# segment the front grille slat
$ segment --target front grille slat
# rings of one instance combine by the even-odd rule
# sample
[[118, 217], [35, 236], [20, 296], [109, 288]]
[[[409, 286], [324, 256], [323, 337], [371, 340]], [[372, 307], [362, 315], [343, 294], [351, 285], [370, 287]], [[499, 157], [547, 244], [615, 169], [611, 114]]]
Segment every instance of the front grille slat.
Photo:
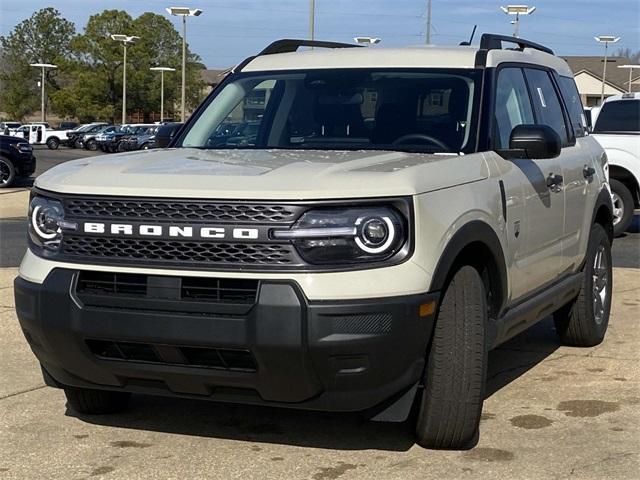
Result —
[[136, 262], [205, 265], [221, 265], [290, 266], [298, 263], [293, 246], [284, 244], [251, 244], [169, 240], [152, 240], [132, 238], [95, 237], [68, 234], [63, 237], [62, 254], [69, 257], [112, 260], [128, 260]]
[[115, 199], [69, 198], [64, 201], [65, 210], [69, 216], [84, 218], [95, 218], [116, 217], [120, 219], [132, 219], [179, 220], [200, 221], [206, 223], [216, 222], [223, 223], [251, 223], [284, 224], [291, 223], [296, 220], [300, 213], [301, 207], [292, 205], [262, 204], [253, 204], [225, 202], [161, 201], [157, 200], [135, 199], [119, 200]]

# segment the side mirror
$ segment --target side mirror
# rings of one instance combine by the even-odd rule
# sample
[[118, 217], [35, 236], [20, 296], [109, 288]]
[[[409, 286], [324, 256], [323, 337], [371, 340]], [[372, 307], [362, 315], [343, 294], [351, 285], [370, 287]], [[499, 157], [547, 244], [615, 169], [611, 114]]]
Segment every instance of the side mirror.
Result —
[[183, 126], [183, 123], [170, 123], [160, 126], [155, 136], [155, 142], [158, 148], [164, 148], [168, 147], [172, 140]]
[[523, 152], [526, 158], [537, 159], [547, 159], [554, 158], [560, 155], [561, 149], [561, 140], [558, 134], [550, 127], [546, 125], [518, 125], [512, 131], [510, 136], [509, 147], [512, 150]]

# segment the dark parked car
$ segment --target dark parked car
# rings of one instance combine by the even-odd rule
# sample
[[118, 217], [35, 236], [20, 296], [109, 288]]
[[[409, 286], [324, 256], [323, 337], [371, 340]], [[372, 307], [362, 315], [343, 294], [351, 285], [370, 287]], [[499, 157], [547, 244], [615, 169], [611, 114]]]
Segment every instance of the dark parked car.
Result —
[[153, 148], [151, 144], [155, 145], [155, 135], [159, 127], [156, 125], [151, 127], [146, 128], [134, 134], [127, 137], [127, 141], [124, 143], [124, 150], [136, 150]]
[[89, 132], [84, 134], [80, 139], [80, 145], [86, 149], [92, 151], [98, 150], [98, 144], [97, 139], [98, 135], [103, 134], [108, 134], [116, 131], [118, 128], [117, 126], [110, 125], [102, 127], [96, 131]]
[[28, 141], [22, 138], [10, 136], [0, 135], [0, 188], [5, 188], [11, 186], [14, 182], [16, 178], [24, 177], [28, 177], [34, 173], [36, 165], [36, 159], [33, 153], [33, 148]]
[[60, 122], [57, 129], [60, 130], [70, 130], [75, 129], [79, 126], [78, 122], [68, 121], [62, 121], [64, 122]]
[[73, 148], [81, 148], [82, 146], [81, 142], [84, 135], [89, 133], [93, 133], [108, 125], [108, 123], [104, 122], [96, 122], [94, 123], [86, 124], [79, 127], [67, 133], [67, 140], [62, 143], [64, 145]]

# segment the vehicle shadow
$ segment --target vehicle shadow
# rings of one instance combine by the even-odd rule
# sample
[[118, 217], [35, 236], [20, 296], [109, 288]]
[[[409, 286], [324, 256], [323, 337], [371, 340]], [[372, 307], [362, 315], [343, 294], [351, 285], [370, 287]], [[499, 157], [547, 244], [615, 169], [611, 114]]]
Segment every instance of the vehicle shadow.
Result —
[[[412, 422], [398, 423], [378, 423], [368, 421], [358, 414], [343, 414], [303, 411], [271, 407], [223, 404], [204, 401], [134, 395], [130, 409], [127, 413], [115, 415], [93, 416], [78, 415], [68, 407], [67, 415], [76, 417], [88, 423], [130, 429], [253, 442], [282, 444], [303, 447], [345, 450], [359, 450], [372, 449], [392, 451], [408, 451], [414, 444]], [[523, 333], [490, 353], [487, 387], [487, 398], [503, 388], [542, 361], [559, 347], [550, 319], [546, 319], [528, 331]]]

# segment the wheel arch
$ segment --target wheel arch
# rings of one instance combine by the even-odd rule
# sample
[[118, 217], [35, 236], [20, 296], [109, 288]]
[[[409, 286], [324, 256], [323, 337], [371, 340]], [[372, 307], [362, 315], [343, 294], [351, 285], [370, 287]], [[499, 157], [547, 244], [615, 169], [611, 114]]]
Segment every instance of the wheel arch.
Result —
[[638, 178], [628, 169], [623, 166], [615, 164], [609, 164], [609, 177], [619, 181], [627, 187], [631, 193], [636, 207], [640, 205], [640, 186]]
[[610, 242], [613, 242], [614, 235], [613, 232], [613, 209], [611, 195], [607, 189], [603, 188], [598, 195], [593, 209], [591, 225], [598, 224], [602, 225], [608, 236]]
[[439, 291], [444, 289], [455, 272], [461, 265], [470, 265], [475, 267], [482, 276], [489, 293], [490, 316], [496, 318], [503, 309], [508, 295], [507, 271], [503, 249], [498, 236], [488, 224], [479, 220], [473, 220], [460, 228], [451, 238], [444, 249], [437, 264], [430, 286], [430, 291]]

